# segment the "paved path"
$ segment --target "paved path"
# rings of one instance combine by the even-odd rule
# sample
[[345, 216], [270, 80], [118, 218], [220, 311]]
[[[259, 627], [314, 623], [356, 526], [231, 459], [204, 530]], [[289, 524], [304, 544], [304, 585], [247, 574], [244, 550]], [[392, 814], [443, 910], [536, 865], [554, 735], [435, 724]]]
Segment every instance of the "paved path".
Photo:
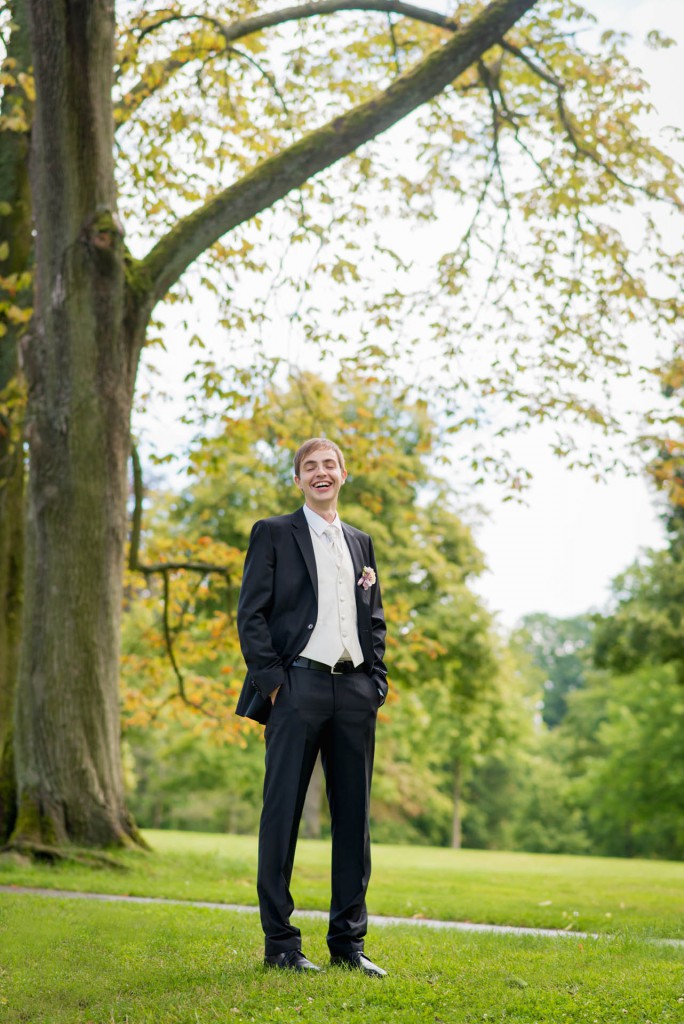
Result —
[[[447, 921], [417, 917], [410, 918], [391, 916], [369, 915], [369, 923], [378, 926], [405, 925], [453, 931], [560, 938], [597, 939], [601, 937], [611, 939], [611, 935], [577, 931], [487, 924], [457, 921]], [[250, 914], [258, 913], [258, 907], [254, 906], [214, 902], [96, 893], [6, 885], [0, 885], [0, 894], [30, 895], [50, 898], [92, 900], [104, 902], [120, 902], [133, 904], [189, 907]], [[329, 913], [317, 910], [295, 910], [295, 917], [327, 921]], [[664, 938], [649, 940], [657, 944], [684, 947], [684, 940]]]
[[[95, 893], [5, 885], [0, 885], [0, 893], [28, 895], [66, 899], [80, 899], [141, 904], [181, 906], [251, 914], [258, 913], [258, 907], [206, 901], [200, 901]], [[595, 933], [526, 927], [494, 925], [455, 921], [446, 921], [417, 917], [410, 918], [391, 916], [369, 915], [369, 923], [381, 926], [397, 924], [458, 931], [568, 938], [599, 938]], [[328, 921], [328, 912], [316, 910], [296, 910], [293, 916]]]

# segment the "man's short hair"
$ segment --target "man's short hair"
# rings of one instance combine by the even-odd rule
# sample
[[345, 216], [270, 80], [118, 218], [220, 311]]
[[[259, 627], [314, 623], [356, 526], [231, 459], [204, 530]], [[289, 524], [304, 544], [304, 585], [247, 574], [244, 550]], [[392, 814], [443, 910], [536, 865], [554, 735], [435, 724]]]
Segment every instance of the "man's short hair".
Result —
[[343, 453], [337, 444], [330, 440], [325, 438], [311, 438], [303, 443], [296, 452], [294, 459], [294, 473], [296, 477], [300, 477], [300, 470], [302, 461], [310, 454], [314, 451], [321, 449], [328, 449], [335, 452], [341, 469], [345, 472], [345, 463]]

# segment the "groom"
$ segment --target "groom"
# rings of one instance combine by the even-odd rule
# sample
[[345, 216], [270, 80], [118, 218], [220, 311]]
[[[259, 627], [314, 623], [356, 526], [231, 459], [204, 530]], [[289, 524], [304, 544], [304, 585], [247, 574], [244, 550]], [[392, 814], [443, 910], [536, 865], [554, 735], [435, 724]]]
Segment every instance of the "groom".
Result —
[[307, 789], [318, 751], [322, 759], [332, 826], [332, 894], [327, 940], [333, 964], [343, 964], [375, 977], [387, 974], [363, 953], [367, 922], [365, 898], [370, 874], [369, 806], [377, 710], [386, 698], [385, 625], [371, 537], [339, 521], [337, 499], [347, 474], [341, 449], [325, 438], [306, 440], [294, 457], [294, 481], [304, 496], [305, 505], [294, 513], [257, 521], [250, 537], [238, 607], [238, 633], [248, 672], [235, 712], [265, 724], [265, 774], [257, 885], [267, 965], [300, 971], [319, 970], [301, 952], [301, 932], [289, 922], [294, 906], [289, 889], [299, 825]]

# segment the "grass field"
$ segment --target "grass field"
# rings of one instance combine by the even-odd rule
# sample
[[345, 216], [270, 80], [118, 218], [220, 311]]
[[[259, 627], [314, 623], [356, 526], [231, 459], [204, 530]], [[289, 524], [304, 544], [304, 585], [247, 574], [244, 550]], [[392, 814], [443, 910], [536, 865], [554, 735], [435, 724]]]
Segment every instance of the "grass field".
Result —
[[[11, 896], [0, 898], [0, 1020], [20, 1024], [190, 1024], [220, 1021], [280, 1022], [303, 1021], [313, 1024], [471, 1024], [475, 1022], [606, 1024], [625, 1021], [658, 1024], [679, 1024], [684, 1018], [684, 957], [679, 949], [625, 939], [557, 940], [429, 932], [405, 926], [377, 929], [368, 950], [391, 974], [381, 981], [333, 968], [311, 978], [267, 970], [261, 966], [262, 940], [256, 916], [186, 908], [92, 903]], [[325, 961], [325, 924], [307, 921], [305, 951], [322, 965]]]
[[[373, 871], [368, 900], [370, 913], [603, 932], [684, 938], [684, 863], [527, 854], [376, 845], [373, 850]], [[129, 868], [128, 872], [95, 871], [75, 865], [50, 866], [23, 864], [0, 858], [0, 883], [247, 904], [255, 904], [256, 844], [255, 837], [159, 832], [144, 833], [155, 851], [154, 855], [131, 853], [120, 858]], [[298, 845], [293, 888], [298, 907], [327, 910], [329, 897], [330, 843], [302, 840]]]
[[[0, 893], [0, 1021], [10, 1024], [209, 1024], [232, 1021], [326, 1024], [598, 1024], [684, 1024], [684, 947], [652, 940], [656, 937], [682, 935], [683, 864], [391, 847], [375, 847], [370, 906], [372, 912], [589, 929], [613, 933], [593, 939], [574, 936], [559, 939], [441, 932], [407, 925], [372, 927], [367, 950], [391, 973], [380, 981], [332, 967], [310, 978], [264, 969], [262, 938], [257, 915], [174, 906], [100, 903]], [[0, 857], [0, 883], [246, 903], [254, 903], [255, 841], [250, 838], [149, 832], [155, 855], [125, 854], [129, 872], [32, 865]], [[328, 896], [329, 855], [326, 843], [302, 842], [298, 851], [297, 897], [300, 907], [325, 908]], [[304, 949], [320, 966], [326, 966], [325, 922], [303, 919]]]

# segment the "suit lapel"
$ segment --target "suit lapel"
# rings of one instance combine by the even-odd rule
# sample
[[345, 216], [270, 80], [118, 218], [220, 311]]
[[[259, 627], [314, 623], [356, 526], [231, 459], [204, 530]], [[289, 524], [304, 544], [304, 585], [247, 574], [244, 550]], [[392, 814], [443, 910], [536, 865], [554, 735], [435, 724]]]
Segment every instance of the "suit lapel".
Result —
[[309, 527], [303, 510], [299, 509], [293, 516], [292, 520], [293, 532], [296, 541], [299, 547], [311, 579], [317, 602], [318, 600], [318, 576], [314, 552]]
[[[299, 509], [292, 517], [293, 534], [304, 559], [314, 590], [318, 601], [318, 576], [312, 540], [307, 520], [303, 510]], [[341, 527], [350, 552], [356, 581], [360, 576], [363, 568], [364, 560], [363, 552], [359, 541], [348, 527], [342, 522]], [[357, 607], [366, 607], [359, 600], [359, 588], [356, 588]]]
[[363, 554], [360, 543], [349, 528], [342, 521], [341, 527], [351, 555], [355, 576], [355, 581], [360, 577], [363, 566]]

